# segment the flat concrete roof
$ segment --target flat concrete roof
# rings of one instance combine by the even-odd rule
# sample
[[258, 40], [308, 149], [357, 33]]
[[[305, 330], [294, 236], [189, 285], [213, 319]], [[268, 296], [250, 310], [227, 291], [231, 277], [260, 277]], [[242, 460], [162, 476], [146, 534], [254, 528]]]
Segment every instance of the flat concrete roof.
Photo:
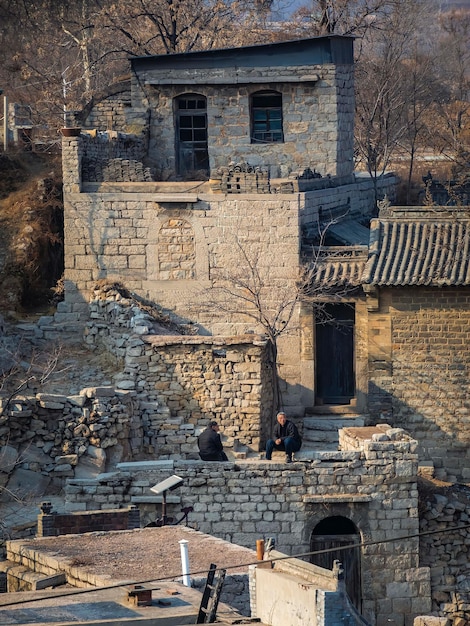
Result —
[[[50, 576], [61, 572], [77, 581], [81, 588], [76, 588], [69, 585], [41, 590], [0, 594], [0, 626], [15, 625], [94, 626], [118, 626], [137, 623], [141, 626], [173, 626], [196, 623], [203, 591], [182, 584], [180, 540], [185, 540], [188, 546], [190, 573], [191, 578], [205, 579], [211, 563], [215, 563], [218, 569], [227, 568], [227, 574], [248, 574], [248, 564], [257, 561], [255, 551], [180, 525], [123, 531], [100, 532], [37, 538], [28, 537], [7, 542], [7, 565], [22, 567], [14, 555], [19, 555], [29, 563], [36, 563], [35, 571]], [[243, 623], [244, 617], [226, 604], [219, 603], [217, 610], [218, 623]], [[138, 606], [128, 597], [135, 592], [136, 585], [151, 592], [151, 606]]]
[[[109, 589], [63, 589], [52, 591], [10, 593], [0, 594], [0, 625], [39, 626], [49, 624], [56, 626], [122, 626], [132, 624], [143, 626], [174, 626], [195, 623], [202, 597], [200, 592], [178, 583], [158, 583], [144, 586], [152, 591], [152, 602], [150, 606], [135, 606], [128, 601], [128, 592], [132, 587], [125, 586]], [[220, 604], [217, 611], [219, 623], [233, 622], [238, 615], [225, 605]], [[225, 613], [227, 620], [220, 622]]]

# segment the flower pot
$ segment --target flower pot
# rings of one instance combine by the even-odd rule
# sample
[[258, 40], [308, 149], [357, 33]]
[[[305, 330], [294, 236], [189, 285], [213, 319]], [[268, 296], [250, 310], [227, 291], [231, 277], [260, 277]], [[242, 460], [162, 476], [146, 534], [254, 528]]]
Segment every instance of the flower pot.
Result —
[[63, 136], [68, 137], [74, 137], [79, 136], [81, 132], [81, 128], [75, 127], [72, 127], [68, 128], [62, 128], [60, 132]]

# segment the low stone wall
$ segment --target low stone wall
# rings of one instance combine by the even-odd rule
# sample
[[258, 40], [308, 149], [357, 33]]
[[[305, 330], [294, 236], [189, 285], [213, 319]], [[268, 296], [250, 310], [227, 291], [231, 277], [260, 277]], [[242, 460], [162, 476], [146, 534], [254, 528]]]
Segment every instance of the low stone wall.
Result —
[[[169, 332], [130, 298], [123, 298], [117, 290], [98, 290], [90, 306], [91, 319], [85, 330], [85, 341], [90, 348], [107, 352], [123, 366], [111, 385], [88, 387], [73, 395], [40, 393], [15, 397], [12, 401], [0, 398], [0, 407], [6, 410], [0, 421], [0, 482], [19, 495], [42, 494], [49, 485], [61, 487], [66, 478], [86, 478], [114, 468], [118, 462], [151, 459], [198, 459], [197, 435], [215, 418], [219, 423], [226, 449], [259, 451], [263, 447], [270, 425], [272, 400], [269, 363], [265, 338], [255, 335], [219, 338], [210, 336], [153, 334], [157, 332]], [[43, 317], [40, 328], [51, 322]]]
[[123, 361], [123, 370], [116, 378], [116, 388], [135, 392], [143, 427], [149, 434], [142, 442], [149, 452], [155, 451], [159, 458], [198, 458], [196, 436], [212, 418], [219, 422], [226, 446], [233, 448], [239, 443], [255, 451], [262, 449], [269, 431], [272, 408], [271, 371], [265, 338], [257, 335], [239, 335], [235, 337], [219, 337], [195, 335], [171, 334], [130, 297], [123, 297], [119, 290], [104, 287], [96, 289], [90, 304], [90, 320], [85, 329], [86, 343], [93, 348], [105, 347], [108, 352]]
[[140, 449], [143, 436], [142, 427], [134, 412], [133, 394], [125, 390], [117, 390], [113, 387], [84, 388], [78, 395], [47, 394], [41, 393], [29, 396], [18, 396], [7, 407], [0, 426], [0, 479], [4, 485], [8, 479], [8, 488], [19, 497], [44, 493], [48, 486], [61, 487], [65, 478], [92, 475], [105, 471], [107, 465], [125, 459], [133, 458], [136, 449]]
[[69, 534], [77, 534], [100, 531], [105, 532], [121, 530], [128, 530], [140, 528], [140, 510], [135, 506], [131, 506], [127, 509], [119, 509], [104, 511], [93, 511], [62, 514], [52, 511], [52, 507], [49, 502], [44, 502], [41, 508], [41, 513], [38, 517], [37, 534], [38, 537], [48, 537]]

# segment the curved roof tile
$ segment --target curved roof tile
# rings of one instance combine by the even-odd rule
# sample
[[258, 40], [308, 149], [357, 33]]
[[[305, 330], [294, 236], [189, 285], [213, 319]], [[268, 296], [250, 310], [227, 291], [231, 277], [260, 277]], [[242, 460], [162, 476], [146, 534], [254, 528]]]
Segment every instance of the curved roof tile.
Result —
[[368, 258], [362, 277], [364, 283], [380, 286], [397, 286], [428, 285], [441, 286], [470, 285], [470, 220], [453, 217], [444, 219], [440, 215], [437, 219], [425, 219], [381, 218], [371, 221], [371, 241]]

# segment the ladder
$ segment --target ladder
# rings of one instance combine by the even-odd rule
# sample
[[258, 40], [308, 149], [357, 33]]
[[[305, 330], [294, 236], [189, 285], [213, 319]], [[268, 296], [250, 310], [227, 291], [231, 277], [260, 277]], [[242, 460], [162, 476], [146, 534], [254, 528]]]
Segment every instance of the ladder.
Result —
[[197, 619], [195, 623], [197, 624], [214, 623], [216, 619], [216, 613], [226, 573], [225, 569], [220, 570], [219, 575], [214, 583], [216, 571], [216, 564], [211, 564], [209, 569]]

